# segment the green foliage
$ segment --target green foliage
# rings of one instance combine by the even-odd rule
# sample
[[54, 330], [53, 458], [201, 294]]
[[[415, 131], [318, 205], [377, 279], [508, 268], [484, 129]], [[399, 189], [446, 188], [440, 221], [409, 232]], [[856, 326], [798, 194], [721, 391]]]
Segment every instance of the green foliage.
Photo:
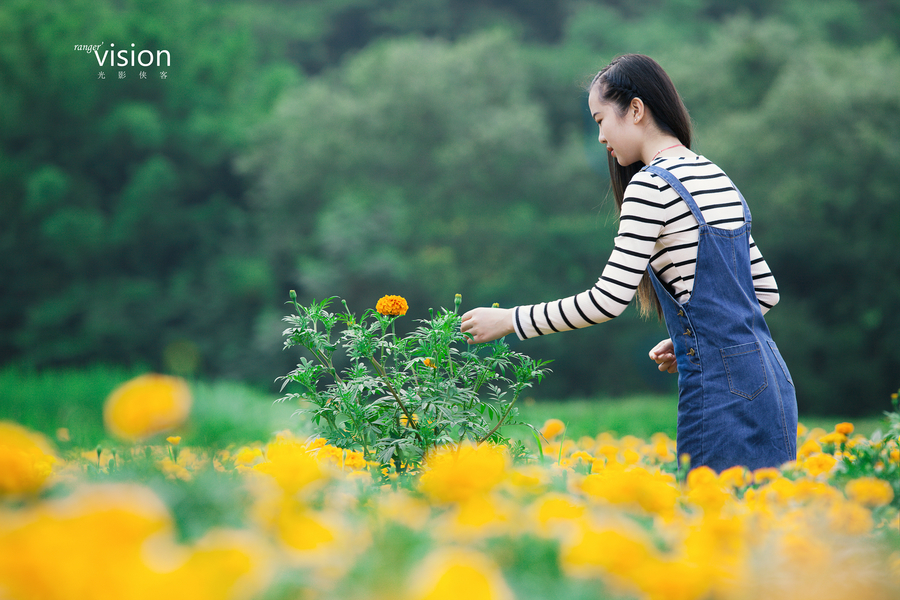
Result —
[[[175, 0], [74, 0], [68, 3], [9, 0], [0, 6], [0, 247], [0, 328], [0, 361], [42, 369], [102, 362], [212, 377], [227, 376], [266, 386], [293, 364], [272, 340], [280, 328], [278, 298], [292, 287], [305, 299], [337, 294], [354, 307], [390, 288], [407, 290], [412, 305], [425, 306], [462, 289], [474, 303], [510, 306], [562, 297], [583, 290], [596, 279], [611, 248], [616, 225], [606, 202], [606, 159], [586, 112], [582, 84], [618, 53], [652, 54], [671, 73], [696, 123], [696, 149], [723, 166], [747, 197], [754, 215], [754, 235], [778, 281], [783, 300], [767, 318], [794, 376], [802, 411], [857, 416], [879, 412], [897, 383], [900, 356], [891, 341], [900, 337], [900, 256], [894, 248], [900, 225], [894, 180], [899, 167], [897, 113], [900, 108], [900, 3], [875, 0], [745, 0], [621, 1], [325, 0], [318, 2]], [[665, 333], [659, 324], [641, 322], [630, 312], [603, 327], [532, 340], [512, 349], [554, 359], [556, 376], [540, 388], [547, 397], [673, 393], [676, 378], [657, 373], [645, 354]], [[173, 60], [168, 79], [99, 79], [95, 58], [73, 46], [100, 43], [168, 50]]]
[[[43, 433], [52, 439], [57, 437], [57, 430], [64, 427], [69, 433], [69, 440], [60, 442], [61, 447], [92, 448], [96, 446], [115, 447], [116, 443], [109, 440], [103, 421], [103, 403], [110, 393], [121, 384], [148, 371], [145, 367], [131, 369], [96, 364], [84, 369], [49, 369], [38, 371], [7, 366], [0, 370], [0, 420], [11, 420]], [[233, 381], [221, 380], [212, 382], [194, 380], [189, 383], [193, 399], [190, 422], [179, 431], [187, 443], [222, 449], [233, 444], [249, 443], [268, 439], [274, 432], [285, 428], [285, 422], [293, 411], [292, 407], [275, 403], [276, 396]]]
[[[460, 328], [461, 317], [455, 311], [441, 310], [403, 338], [395, 334], [395, 321], [400, 317], [369, 309], [357, 320], [344, 303], [345, 313], [327, 312], [332, 299], [301, 306], [293, 295], [292, 303], [298, 313], [284, 318], [291, 326], [284, 332], [286, 348], [305, 347], [312, 355], [313, 361], [303, 357], [295, 369], [283, 378], [285, 385], [293, 381], [304, 390], [285, 395], [282, 400], [297, 400], [310, 406], [297, 412], [310, 416], [318, 435], [334, 446], [362, 451], [366, 460], [393, 467], [398, 472], [415, 471], [430, 449], [449, 444], [460, 446], [464, 441], [511, 445], [514, 456], [523, 452], [521, 444], [513, 444], [501, 434], [503, 426], [518, 424], [516, 403], [522, 392], [544, 376], [546, 363], [512, 351], [502, 339], [486, 344], [470, 346]], [[340, 350], [349, 362], [342, 368], [335, 368], [335, 353]]]

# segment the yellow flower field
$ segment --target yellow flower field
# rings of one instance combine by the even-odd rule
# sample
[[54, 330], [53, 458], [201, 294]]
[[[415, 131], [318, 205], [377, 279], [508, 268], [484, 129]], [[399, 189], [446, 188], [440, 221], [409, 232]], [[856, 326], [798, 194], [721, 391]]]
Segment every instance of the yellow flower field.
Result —
[[816, 599], [894, 599], [900, 597], [900, 449], [895, 435], [854, 436], [851, 423], [839, 423], [833, 431], [799, 429], [797, 462], [751, 472], [738, 466], [718, 474], [707, 468], [677, 469], [674, 441], [659, 433], [649, 439], [605, 434], [569, 440], [560, 421], [544, 423], [543, 447], [536, 460], [514, 463], [503, 447], [465, 443], [432, 451], [419, 472], [397, 474], [366, 462], [361, 453], [283, 431], [266, 443], [218, 450], [194, 447], [182, 436], [170, 435], [165, 441], [59, 452], [46, 437], [11, 422], [0, 422], [0, 596], [3, 600], [72, 598], [311, 599], [485, 599], [592, 598], [670, 600]]
[[[564, 597], [673, 599], [814, 598], [897, 598], [900, 591], [900, 527], [896, 500], [897, 442], [852, 438], [835, 446], [833, 432], [808, 431], [801, 438], [801, 446], [821, 449], [781, 468], [750, 472], [738, 467], [718, 474], [706, 468], [674, 473], [674, 442], [660, 435], [651, 440], [606, 435], [546, 443], [547, 464], [512, 464], [501, 447], [464, 445], [435, 452], [419, 475], [382, 477], [358, 453], [280, 433], [266, 444], [214, 452], [174, 443], [135, 447], [108, 458], [97, 452], [73, 451], [58, 457], [47, 440], [12, 423], [0, 426], [4, 502], [0, 511], [0, 598], [332, 598], [538, 598], [557, 589]], [[199, 539], [180, 540], [172, 510], [151, 483], [157, 476], [179, 482], [237, 480], [243, 514], [241, 523], [212, 526]], [[874, 468], [884, 475], [841, 479], [842, 467], [855, 457], [875, 457]]]

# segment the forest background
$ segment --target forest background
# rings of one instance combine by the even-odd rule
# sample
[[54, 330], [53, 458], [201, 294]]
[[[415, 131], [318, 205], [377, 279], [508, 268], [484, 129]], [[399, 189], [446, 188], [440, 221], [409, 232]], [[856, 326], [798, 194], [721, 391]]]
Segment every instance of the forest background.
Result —
[[[723, 166], [747, 198], [754, 217], [753, 233], [779, 284], [782, 299], [767, 320], [791, 370], [803, 413], [857, 415], [880, 414], [900, 382], [900, 205], [896, 194], [900, 159], [900, 0], [844, 0], [419, 0], [223, 1], [201, 0], [2, 0], [0, 21], [0, 367], [38, 370], [111, 364], [213, 379], [235, 379], [270, 391], [299, 358], [281, 347], [289, 289], [303, 302], [339, 295], [359, 314], [389, 293], [409, 300], [408, 327], [462, 293], [464, 309], [497, 302], [506, 307], [569, 296], [594, 284], [609, 254], [617, 226], [604, 154], [587, 111], [584, 85], [614, 56], [631, 51], [652, 55], [671, 74], [696, 124], [696, 150]], [[646, 352], [667, 334], [660, 323], [643, 321], [631, 309], [607, 325], [510, 344], [538, 359], [553, 359], [553, 372], [533, 393], [537, 399], [673, 392], [676, 378], [656, 371]], [[126, 65], [98, 64], [106, 51], [126, 49]], [[100, 45], [97, 56], [78, 47]]]

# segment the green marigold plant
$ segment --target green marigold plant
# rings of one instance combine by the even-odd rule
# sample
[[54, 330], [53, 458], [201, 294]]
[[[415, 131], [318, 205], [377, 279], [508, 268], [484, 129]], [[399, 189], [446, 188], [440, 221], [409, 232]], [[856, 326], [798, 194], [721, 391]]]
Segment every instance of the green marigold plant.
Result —
[[490, 443], [507, 445], [515, 458], [528, 454], [523, 444], [503, 436], [504, 427], [518, 425], [534, 429], [532, 425], [518, 421], [516, 403], [523, 391], [543, 378], [548, 363], [511, 350], [504, 340], [470, 346], [460, 329], [461, 317], [457, 313], [462, 298], [457, 294], [453, 311], [430, 311], [430, 318], [418, 320], [419, 326], [403, 337], [396, 334], [395, 321], [407, 312], [406, 300], [398, 296], [386, 296], [357, 319], [342, 300], [343, 312], [328, 312], [334, 297], [303, 307], [292, 290], [290, 296], [296, 314], [286, 316], [285, 348], [304, 347], [312, 357], [301, 357], [297, 367], [283, 378], [282, 392], [289, 383], [298, 384], [303, 390], [286, 394], [279, 401], [300, 401], [303, 407], [297, 412], [309, 416], [317, 434], [334, 446], [363, 451], [366, 460], [402, 472], [416, 471], [427, 452], [436, 446]]

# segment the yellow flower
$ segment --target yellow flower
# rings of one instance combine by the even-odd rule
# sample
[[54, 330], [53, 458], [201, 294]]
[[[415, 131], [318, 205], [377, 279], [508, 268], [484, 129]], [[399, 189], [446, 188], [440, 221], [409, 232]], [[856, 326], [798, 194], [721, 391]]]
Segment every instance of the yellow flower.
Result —
[[413, 576], [409, 584], [411, 598], [415, 600], [456, 600], [463, 598], [470, 600], [513, 600], [514, 596], [503, 578], [499, 568], [488, 557], [471, 550], [449, 548], [435, 551], [412, 570]]
[[657, 553], [652, 543], [642, 531], [625, 523], [605, 524], [582, 523], [578, 535], [568, 536], [561, 541], [560, 561], [565, 569], [575, 575], [589, 575], [596, 574], [630, 579], [634, 573], [642, 571], [646, 566], [655, 563]]
[[34, 493], [42, 489], [52, 473], [53, 467], [58, 460], [50, 443], [45, 436], [10, 421], [0, 421], [0, 496], [11, 494]]
[[176, 427], [184, 423], [189, 415], [192, 399], [187, 383], [181, 378], [155, 374], [147, 374], [135, 378], [123, 384], [114, 390], [106, 400], [103, 413], [107, 430], [117, 437], [133, 441], [137, 441]]
[[106, 600], [126, 598], [140, 600], [164, 597], [189, 597], [196, 600], [231, 597], [238, 589], [253, 596], [259, 589], [242, 589], [262, 563], [253, 551], [259, 546], [249, 543], [251, 536], [226, 540], [226, 536], [213, 533], [189, 547], [177, 543], [171, 516], [163, 503], [149, 489], [135, 485], [105, 485], [80, 488], [67, 497], [43, 502], [9, 515], [0, 513], [0, 579], [3, 583], [3, 597], [56, 599], [83, 598]]
[[803, 467], [811, 476], [816, 476], [830, 472], [838, 461], [832, 455], [821, 453], [811, 454], [807, 459], [803, 461]]
[[481, 444], [477, 447], [465, 442], [460, 448], [447, 447], [442, 448], [427, 458], [423, 474], [420, 479], [419, 487], [422, 492], [439, 502], [461, 502], [488, 492], [505, 478], [507, 467], [507, 460], [502, 447]]
[[853, 433], [854, 429], [854, 424], [847, 422], [836, 424], [835, 428], [835, 432], [839, 433], [845, 436], [848, 436]]
[[689, 473], [687, 479], [687, 484], [689, 488], [694, 488], [705, 485], [713, 485], [717, 483], [718, 477], [714, 470], [707, 466], [702, 466], [692, 469]]
[[841, 444], [847, 442], [847, 436], [839, 431], [835, 431], [822, 436], [818, 440], [820, 444]]
[[408, 309], [408, 305], [406, 300], [403, 297], [395, 295], [387, 295], [378, 300], [376, 307], [376, 311], [381, 314], [387, 316], [398, 316], [405, 315]]
[[763, 484], [776, 479], [781, 476], [781, 472], [776, 468], [768, 467], [758, 469], [753, 472], [753, 481], [758, 484]]
[[638, 467], [632, 467], [625, 470], [620, 468], [603, 470], [586, 476], [581, 483], [581, 490], [590, 497], [604, 500], [613, 504], [638, 506], [649, 513], [667, 515], [673, 511], [679, 495], [673, 476], [653, 473]]
[[305, 444], [284, 435], [278, 435], [275, 440], [266, 446], [266, 462], [255, 465], [252, 470], [272, 476], [285, 493], [291, 495], [326, 477], [316, 457], [310, 452], [310, 448]]
[[243, 447], [233, 456], [233, 462], [236, 467], [249, 467], [262, 461], [264, 458], [262, 450], [258, 448]]
[[544, 423], [540, 430], [541, 435], [548, 440], [551, 440], [564, 432], [566, 428], [564, 423], [560, 420], [555, 418], [551, 418]]
[[878, 478], [872, 477], [863, 477], [849, 481], [845, 488], [845, 492], [850, 499], [864, 506], [872, 508], [889, 504], [894, 499], [894, 493], [892, 487], [888, 482]]
[[560, 522], [572, 521], [579, 518], [584, 514], [586, 507], [574, 498], [563, 494], [551, 492], [543, 496], [535, 503], [536, 513], [535, 519], [543, 531], [550, 533], [556, 528]]
[[[410, 421], [406, 414], [400, 414], [399, 421], [402, 426], [408, 426]], [[415, 412], [412, 415], [412, 422], [415, 426], [418, 422], [418, 416]]]
[[752, 480], [752, 475], [743, 466], [735, 466], [722, 471], [719, 475], [719, 481], [726, 486], [736, 488], [740, 488], [750, 484]]
[[179, 445], [181, 438], [180, 436], [170, 436], [166, 438], [166, 441], [175, 446]]
[[425, 358], [423, 362], [424, 366], [429, 367], [436, 369], [437, 367], [436, 363], [430, 358]]
[[871, 513], [868, 509], [858, 504], [850, 502], [834, 502], [829, 508], [827, 514], [828, 523], [834, 531], [854, 535], [862, 535], [871, 531], [874, 525]]
[[820, 453], [822, 449], [818, 442], [812, 439], [808, 439], [798, 448], [797, 453], [797, 459], [800, 460], [806, 458], [811, 455], [815, 453]]

